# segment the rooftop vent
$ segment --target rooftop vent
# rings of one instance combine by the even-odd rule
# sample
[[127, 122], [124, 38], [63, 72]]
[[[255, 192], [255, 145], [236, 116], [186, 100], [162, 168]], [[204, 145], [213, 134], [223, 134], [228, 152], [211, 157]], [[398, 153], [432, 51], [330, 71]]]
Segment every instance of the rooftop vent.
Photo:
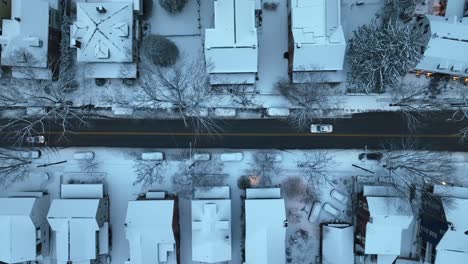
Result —
[[100, 5], [96, 7], [97, 12], [100, 12], [98, 13], [103, 14], [107, 12], [107, 10], [101, 5]]

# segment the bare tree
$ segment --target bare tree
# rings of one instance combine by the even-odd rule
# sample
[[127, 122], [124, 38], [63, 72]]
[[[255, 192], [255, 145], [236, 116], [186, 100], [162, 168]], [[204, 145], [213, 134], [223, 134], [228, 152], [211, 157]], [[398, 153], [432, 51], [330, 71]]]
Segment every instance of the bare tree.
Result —
[[341, 101], [337, 95], [339, 95], [339, 90], [335, 87], [323, 82], [319, 77], [313, 77], [305, 83], [291, 83], [288, 81], [281, 81], [277, 83], [277, 90], [284, 96], [295, 106], [288, 117], [287, 121], [299, 129], [306, 129], [314, 120], [318, 120], [325, 115], [327, 110], [329, 111], [340, 107]]
[[310, 237], [309, 232], [303, 229], [299, 229], [290, 235], [288, 241], [288, 246], [286, 250], [286, 263], [295, 264], [311, 264], [315, 263], [314, 255], [310, 254], [314, 249], [315, 244], [314, 239]]
[[289, 177], [282, 181], [281, 185], [281, 189], [282, 195], [288, 199], [292, 199], [293, 200], [297, 199], [307, 204], [312, 202], [316, 199], [315, 194], [310, 185], [306, 181], [305, 183], [303, 178], [295, 176], [296, 177]]
[[407, 20], [411, 19], [416, 7], [416, 2], [419, 0], [385, 0], [384, 4], [383, 19], [383, 23], [395, 23], [399, 20], [407, 21]]
[[30, 166], [32, 162], [29, 160], [23, 158], [13, 151], [5, 149], [0, 149], [0, 186], [7, 187], [14, 183], [20, 182], [26, 179], [29, 175]]
[[212, 87], [216, 91], [225, 94], [229, 94], [231, 99], [236, 106], [240, 107], [249, 108], [253, 108], [261, 106], [257, 100], [257, 96], [259, 93], [257, 86], [243, 83], [241, 84], [231, 85], [227, 85]]
[[349, 80], [351, 90], [355, 92], [384, 92], [385, 88], [389, 85], [395, 84], [401, 76], [405, 75], [409, 69], [413, 68], [422, 56], [420, 47], [424, 46], [421, 29], [413, 24], [389, 23], [378, 25], [375, 21], [370, 24], [361, 26], [354, 33], [354, 35], [350, 42], [347, 55], [349, 66]]
[[194, 187], [204, 187], [209, 189], [211, 187], [224, 185], [228, 175], [222, 173], [223, 168], [223, 164], [220, 162], [215, 160], [209, 161], [195, 161], [189, 160], [185, 163], [182, 163], [179, 168], [178, 172], [173, 176], [172, 181], [174, 187], [179, 197], [187, 199], [191, 197], [192, 191]]
[[305, 153], [304, 158], [297, 163], [297, 167], [302, 170], [302, 175], [305, 180], [311, 185], [317, 187], [327, 183], [331, 183], [328, 170], [333, 163], [333, 157], [328, 153], [324, 151], [320, 151], [312, 153]]
[[135, 171], [137, 175], [136, 179], [133, 183], [133, 185], [142, 184], [143, 187], [149, 187], [155, 184], [159, 184], [163, 183], [166, 175], [166, 163], [163, 159], [162, 161], [156, 160], [137, 160], [134, 166]]
[[278, 177], [281, 172], [278, 162], [277, 157], [274, 153], [259, 152], [254, 154], [253, 159], [253, 163], [249, 164], [252, 165], [247, 169], [247, 174], [252, 175], [258, 177], [259, 181], [258, 185], [263, 186], [270, 186], [272, 183], [272, 178]]
[[424, 150], [419, 150], [413, 140], [404, 139], [399, 143], [391, 142], [383, 146], [384, 154], [382, 161], [382, 168], [379, 174], [390, 178], [390, 184], [397, 194], [411, 201], [416, 194], [423, 199], [430, 197], [424, 186], [438, 184], [454, 184], [458, 181], [454, 174], [454, 165], [450, 153], [444, 152], [435, 152]]

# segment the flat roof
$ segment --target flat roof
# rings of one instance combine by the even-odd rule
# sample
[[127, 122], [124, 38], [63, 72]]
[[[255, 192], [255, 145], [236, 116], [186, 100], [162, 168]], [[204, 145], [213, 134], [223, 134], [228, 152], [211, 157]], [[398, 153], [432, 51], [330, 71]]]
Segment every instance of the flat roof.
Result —
[[205, 30], [205, 57], [207, 64], [207, 71], [210, 73], [255, 73], [258, 69], [258, 49], [257, 30], [255, 26], [255, 0], [214, 0], [214, 28], [209, 28]]
[[227, 199], [222, 199], [218, 200], [192, 200], [191, 204], [192, 238], [192, 260], [196, 261], [212, 263], [230, 261], [232, 257], [231, 254], [232, 249], [231, 220], [231, 200]]
[[284, 199], [246, 199], [245, 204], [246, 234], [245, 249], [245, 256], [246, 264], [284, 264], [286, 260], [285, 251], [285, 242], [286, 230], [285, 223], [286, 219], [285, 204]]
[[348, 224], [326, 224], [322, 226], [322, 263], [339, 264], [354, 264], [354, 229], [352, 225]]
[[176, 244], [173, 229], [174, 200], [140, 200], [136, 201], [129, 201], [125, 222], [126, 237], [129, 242], [130, 254], [130, 258], [129, 263], [136, 264], [157, 264], [176, 263]]
[[19, 18], [20, 21], [12, 19], [4, 19], [2, 22], [2, 34], [0, 37], [0, 42], [2, 45], [1, 64], [8, 66], [29, 67], [48, 68], [49, 25], [49, 2], [46, 0], [12, 0], [12, 18]]
[[291, 28], [294, 44], [293, 71], [313, 71], [336, 70], [342, 70], [343, 68], [346, 45], [344, 34], [341, 24], [340, 11], [340, 0], [291, 0], [290, 4], [291, 8]]

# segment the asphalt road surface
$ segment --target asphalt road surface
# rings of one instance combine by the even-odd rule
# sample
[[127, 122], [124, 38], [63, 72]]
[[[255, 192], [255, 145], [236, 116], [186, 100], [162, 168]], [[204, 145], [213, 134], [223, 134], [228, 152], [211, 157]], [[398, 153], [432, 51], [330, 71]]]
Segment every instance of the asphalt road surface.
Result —
[[[313, 134], [308, 131], [298, 131], [287, 123], [280, 120], [265, 119], [259, 120], [220, 120], [218, 123], [221, 129], [216, 135], [205, 133], [194, 133], [192, 128], [184, 126], [182, 120], [148, 120], [120, 119], [98, 120], [94, 121], [87, 127], [80, 128], [74, 133], [66, 135], [66, 140], [60, 140], [61, 130], [52, 128], [46, 135], [50, 146], [59, 147], [68, 147], [72, 146], [89, 147], [93, 146], [112, 147], [178, 148], [222, 148], [245, 149], [314, 149], [337, 148], [370, 148], [379, 149], [383, 144], [393, 141], [398, 142], [412, 136], [417, 142], [419, 147], [425, 149], [463, 151], [468, 151], [468, 143], [460, 143], [460, 136], [456, 134], [464, 124], [448, 122], [443, 117], [431, 119], [427, 126], [412, 134], [407, 130], [405, 122], [399, 114], [391, 113], [367, 113], [355, 115], [351, 118], [346, 119], [322, 120], [322, 124], [331, 124], [335, 127], [333, 133], [327, 134]], [[10, 140], [2, 139], [2, 145], [12, 144]]]

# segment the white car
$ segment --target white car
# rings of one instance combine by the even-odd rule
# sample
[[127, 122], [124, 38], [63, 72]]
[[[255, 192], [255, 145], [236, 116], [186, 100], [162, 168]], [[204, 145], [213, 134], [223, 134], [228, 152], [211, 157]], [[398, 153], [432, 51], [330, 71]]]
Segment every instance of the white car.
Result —
[[323, 210], [332, 215], [336, 217], [338, 217], [340, 215], [340, 211], [334, 207], [330, 204], [329, 203], [325, 203], [323, 206]]
[[21, 158], [26, 159], [37, 159], [41, 156], [41, 152], [38, 150], [33, 150], [31, 151], [22, 151], [18, 153]]
[[348, 198], [343, 194], [335, 189], [333, 189], [332, 191], [331, 189], [330, 195], [331, 197], [344, 204], [348, 201]]
[[328, 124], [327, 125], [317, 124], [312, 124], [310, 128], [311, 133], [332, 133], [333, 131], [333, 126]]
[[44, 144], [46, 141], [45, 137], [41, 135], [42, 136], [32, 136], [26, 137], [26, 142], [34, 144]]
[[316, 201], [315, 201], [312, 206], [309, 214], [308, 221], [312, 223], [316, 221], [318, 218], [320, 214], [322, 208], [322, 204], [320, 202]]
[[94, 158], [94, 152], [77, 152], [73, 154], [73, 158], [79, 160], [93, 160]]

